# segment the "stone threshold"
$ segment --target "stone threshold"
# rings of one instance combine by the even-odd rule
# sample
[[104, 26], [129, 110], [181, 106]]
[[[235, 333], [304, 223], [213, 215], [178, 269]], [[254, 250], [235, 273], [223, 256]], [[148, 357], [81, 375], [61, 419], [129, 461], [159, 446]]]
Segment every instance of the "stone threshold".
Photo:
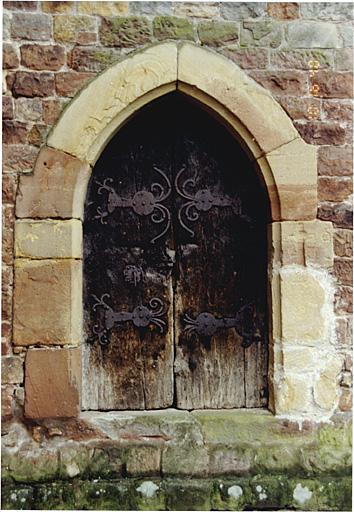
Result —
[[32, 485], [18, 484], [5, 484], [2, 488], [2, 510], [14, 509], [19, 510], [27, 509], [48, 510], [58, 509], [71, 510], [225, 510], [271, 510], [344, 511], [351, 510], [351, 478], [329, 478], [303, 479], [269, 475], [264, 477], [216, 479], [163, 479], [159, 478], [131, 479], [122, 479], [109, 481], [97, 479], [89, 481], [77, 480], [46, 483]]

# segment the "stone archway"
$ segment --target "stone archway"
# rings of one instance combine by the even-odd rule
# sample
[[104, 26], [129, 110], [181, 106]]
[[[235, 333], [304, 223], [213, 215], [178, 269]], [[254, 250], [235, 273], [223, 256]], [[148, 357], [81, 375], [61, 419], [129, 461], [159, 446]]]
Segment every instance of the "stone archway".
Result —
[[[192, 44], [169, 42], [150, 47], [112, 66], [87, 85], [70, 103], [49, 135], [46, 146], [42, 148], [32, 175], [21, 177], [16, 206], [16, 247], [14, 317], [14, 345], [30, 347], [26, 355], [25, 415], [33, 418], [74, 416], [80, 412], [80, 345], [82, 337], [82, 216], [87, 184], [91, 169], [106, 144], [133, 113], [153, 99], [178, 89], [196, 99], [222, 120], [245, 147], [257, 171], [261, 173], [270, 199], [272, 223], [269, 229], [270, 257], [269, 286], [271, 301], [269, 385], [271, 393], [270, 406], [273, 412], [284, 416], [320, 418], [330, 416], [336, 405], [337, 395], [335, 388], [327, 383], [335, 381], [340, 369], [331, 344], [333, 334], [332, 289], [326, 270], [332, 263], [332, 223], [316, 221], [317, 201], [316, 149], [303, 141], [287, 115], [270, 94], [252, 80], [237, 66], [226, 58]], [[43, 374], [42, 367], [48, 368], [49, 377]]]

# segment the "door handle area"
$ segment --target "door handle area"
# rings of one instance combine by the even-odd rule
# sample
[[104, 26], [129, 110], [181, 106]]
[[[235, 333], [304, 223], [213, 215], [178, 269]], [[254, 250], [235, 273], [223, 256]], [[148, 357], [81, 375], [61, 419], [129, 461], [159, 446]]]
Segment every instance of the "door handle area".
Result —
[[183, 331], [188, 334], [191, 333], [195, 333], [200, 336], [206, 337], [210, 337], [217, 333], [220, 329], [226, 329], [235, 328], [236, 332], [243, 338], [242, 346], [246, 348], [250, 346], [253, 343], [261, 341], [263, 328], [258, 325], [260, 322], [255, 320], [255, 308], [252, 302], [241, 307], [233, 317], [217, 317], [208, 312], [201, 312], [193, 319], [189, 314], [185, 313], [183, 319], [185, 326]]
[[147, 328], [150, 324], [155, 325], [162, 334], [167, 323], [160, 318], [168, 311], [161, 299], [155, 297], [149, 300], [148, 306], [142, 304], [137, 306], [131, 311], [125, 311], [115, 312], [106, 302], [106, 298], [110, 298], [110, 294], [103, 294], [100, 299], [94, 295], [92, 296], [96, 301], [92, 308], [95, 312], [99, 306], [103, 308], [103, 314], [99, 323], [93, 327], [93, 332], [98, 336], [98, 340], [101, 345], [108, 345], [110, 341], [110, 332], [116, 324], [120, 328], [123, 323], [131, 321], [136, 328]]

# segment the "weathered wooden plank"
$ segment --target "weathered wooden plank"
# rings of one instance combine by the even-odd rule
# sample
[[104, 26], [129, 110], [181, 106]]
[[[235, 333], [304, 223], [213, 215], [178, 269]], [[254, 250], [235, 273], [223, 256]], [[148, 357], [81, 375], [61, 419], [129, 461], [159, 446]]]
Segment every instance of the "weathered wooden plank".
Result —
[[[159, 201], [159, 208], [154, 208], [154, 197], [168, 196], [171, 176], [171, 142], [164, 144], [164, 150], [160, 155], [159, 148], [164, 136], [160, 131], [147, 130], [152, 120], [147, 116], [139, 127], [133, 122], [112, 141], [95, 167], [94, 176], [90, 183], [85, 221], [85, 255], [84, 260], [85, 286], [86, 332], [89, 343], [84, 360], [85, 376], [83, 393], [85, 409], [138, 409], [163, 408], [173, 405], [173, 318], [171, 273], [173, 264], [169, 255], [171, 230], [167, 229], [169, 221], [168, 217], [164, 217], [169, 199]], [[94, 302], [93, 295], [100, 299], [105, 292], [110, 294], [105, 300], [114, 313], [130, 313], [130, 319], [114, 325], [110, 332], [110, 343], [102, 348], [93, 332], [97, 317], [105, 314], [106, 308], [99, 306], [93, 311]], [[141, 308], [141, 315], [152, 313], [147, 326], [139, 324], [137, 307]], [[108, 214], [97, 219], [97, 209]], [[96, 181], [104, 185], [100, 195]], [[166, 233], [155, 242], [151, 243], [165, 229]], [[108, 213], [110, 195], [112, 208]], [[164, 176], [154, 166], [162, 170]]]

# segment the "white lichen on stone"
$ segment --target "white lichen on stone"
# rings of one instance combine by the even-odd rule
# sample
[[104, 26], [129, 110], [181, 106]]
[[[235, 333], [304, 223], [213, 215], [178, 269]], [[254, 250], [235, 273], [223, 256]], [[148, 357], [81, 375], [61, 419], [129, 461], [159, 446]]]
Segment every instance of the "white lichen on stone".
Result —
[[302, 487], [301, 483], [298, 483], [295, 488], [293, 494], [294, 499], [301, 505], [302, 505], [308, 501], [311, 497], [313, 493], [307, 488], [309, 487]]
[[234, 485], [228, 488], [228, 495], [233, 498], [238, 499], [243, 495], [243, 491], [241, 487], [237, 485]]
[[263, 490], [262, 486], [258, 485], [256, 486], [256, 490], [259, 494], [259, 499], [262, 501], [266, 499], [267, 497], [267, 493], [266, 495], [264, 488]]
[[136, 490], [141, 493], [144, 497], [148, 498], [152, 498], [155, 494], [156, 492], [159, 488], [159, 486], [154, 483], [150, 481], [146, 481], [141, 484]]

